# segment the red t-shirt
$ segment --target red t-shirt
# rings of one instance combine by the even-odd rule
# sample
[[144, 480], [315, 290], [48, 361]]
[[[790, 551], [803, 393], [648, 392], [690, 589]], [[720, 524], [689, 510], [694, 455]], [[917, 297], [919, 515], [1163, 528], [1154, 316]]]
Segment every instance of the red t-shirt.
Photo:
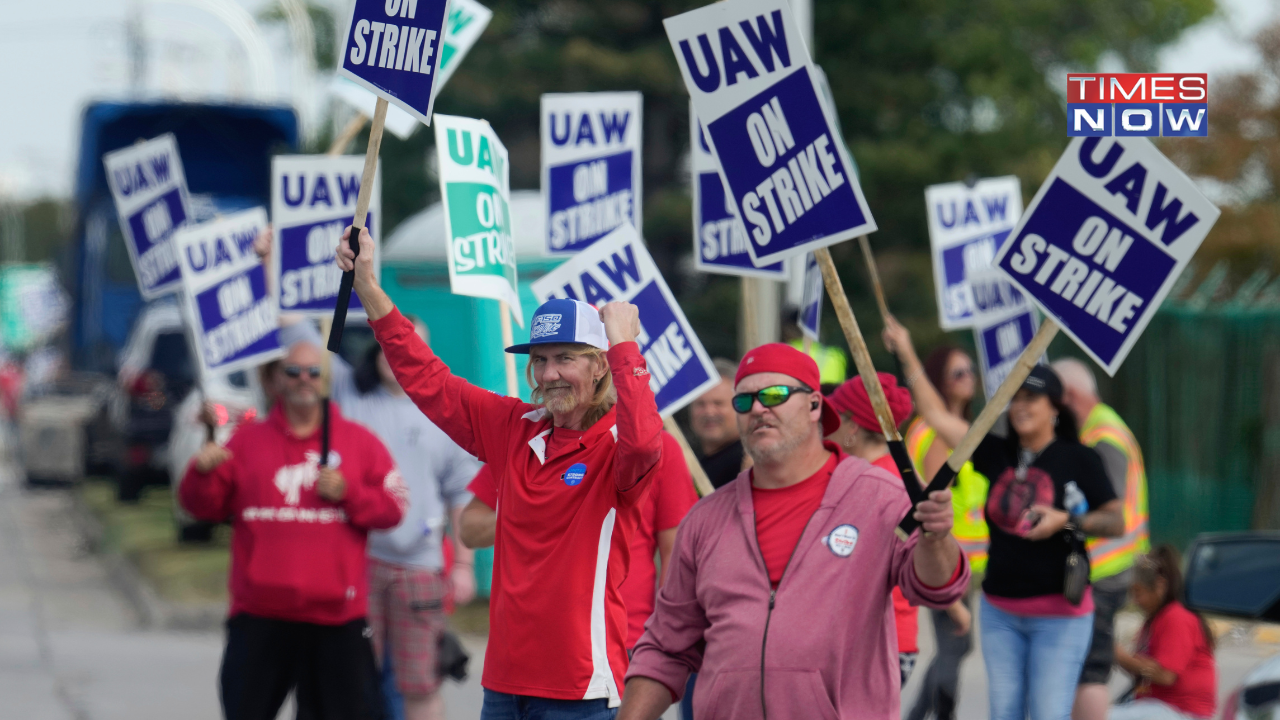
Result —
[[[892, 593], [899, 652], [904, 653], [918, 653], [918, 608], [910, 604], [897, 586], [894, 586]], [[895, 477], [902, 478], [890, 454], [886, 454], [871, 464], [885, 470]]]
[[1136, 690], [1135, 697], [1147, 697], [1161, 701], [1189, 715], [1206, 718], [1213, 716], [1215, 711], [1216, 689], [1215, 661], [1199, 619], [1182, 605], [1175, 601], [1162, 608], [1148, 624], [1140, 635], [1136, 654], [1153, 659], [1177, 676], [1173, 685], [1165, 686], [1142, 682]]
[[657, 587], [657, 570], [654, 560], [657, 549], [657, 533], [675, 528], [698, 500], [689, 470], [678, 442], [664, 431], [662, 465], [649, 491], [648, 497], [642, 506], [639, 526], [632, 536], [630, 546], [631, 555], [630, 572], [620, 588], [627, 610], [628, 620], [628, 632], [627, 647], [632, 649], [643, 633], [645, 623], [653, 612]]
[[[627, 611], [628, 623], [627, 648], [634, 646], [643, 633], [644, 624], [653, 612], [657, 583], [657, 570], [653, 560], [657, 551], [657, 532], [675, 528], [698, 500], [681, 448], [673, 437], [664, 432], [662, 466], [642, 505], [639, 525], [630, 542], [631, 561], [629, 573], [620, 588]], [[497, 488], [489, 465], [484, 465], [467, 487], [478, 500], [491, 508], [497, 505]]]
[[752, 486], [752, 499], [755, 513], [757, 539], [772, 587], [776, 589], [793, 552], [809, 520], [820, 505], [833, 473], [843, 453], [834, 452], [818, 472], [801, 482], [784, 488], [774, 489], [763, 489]]

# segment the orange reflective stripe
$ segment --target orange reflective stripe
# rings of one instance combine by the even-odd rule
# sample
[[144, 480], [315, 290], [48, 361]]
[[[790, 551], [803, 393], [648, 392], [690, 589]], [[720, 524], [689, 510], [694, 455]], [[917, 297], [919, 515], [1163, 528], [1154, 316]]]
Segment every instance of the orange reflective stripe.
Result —
[[1125, 521], [1125, 534], [1118, 538], [1095, 538], [1088, 542], [1094, 580], [1113, 575], [1130, 567], [1136, 555], [1149, 550], [1147, 486], [1141, 451], [1129, 428], [1112, 408], [1100, 402], [1090, 413], [1081, 432], [1081, 441], [1092, 448], [1106, 441], [1123, 453], [1126, 459], [1125, 488], [1123, 503], [1123, 513]]

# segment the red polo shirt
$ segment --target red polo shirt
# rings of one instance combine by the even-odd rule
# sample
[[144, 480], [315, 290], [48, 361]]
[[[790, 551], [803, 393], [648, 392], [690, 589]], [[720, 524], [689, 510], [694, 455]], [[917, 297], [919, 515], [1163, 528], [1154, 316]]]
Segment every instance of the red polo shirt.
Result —
[[554, 428], [545, 409], [481, 389], [451, 374], [397, 310], [371, 324], [398, 381], [422, 412], [464, 449], [490, 465], [498, 486], [494, 573], [490, 602], [490, 635], [481, 685], [499, 692], [555, 699], [608, 699], [611, 707], [619, 704], [626, 665], [627, 616], [620, 588], [629, 570], [631, 538], [639, 521], [639, 507], [662, 456], [661, 421], [649, 383], [650, 377], [636, 343], [622, 343], [608, 350], [607, 357], [619, 400], [609, 412], [583, 432]]

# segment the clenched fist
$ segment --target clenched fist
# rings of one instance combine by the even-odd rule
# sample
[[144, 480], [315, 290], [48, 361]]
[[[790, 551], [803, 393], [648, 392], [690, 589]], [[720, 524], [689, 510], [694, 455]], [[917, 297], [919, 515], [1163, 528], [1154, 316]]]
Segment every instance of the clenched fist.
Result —
[[209, 473], [232, 457], [232, 453], [225, 448], [213, 442], [206, 442], [196, 454], [193, 461], [197, 470], [202, 473]]
[[626, 302], [608, 302], [599, 311], [600, 317], [605, 326], [606, 336], [611, 346], [626, 342], [633, 342], [640, 333], [639, 315], [637, 306]]
[[317, 493], [322, 499], [336, 503], [341, 501], [345, 497], [346, 484], [345, 479], [339, 471], [331, 467], [326, 466], [319, 469], [319, 477], [316, 484]]

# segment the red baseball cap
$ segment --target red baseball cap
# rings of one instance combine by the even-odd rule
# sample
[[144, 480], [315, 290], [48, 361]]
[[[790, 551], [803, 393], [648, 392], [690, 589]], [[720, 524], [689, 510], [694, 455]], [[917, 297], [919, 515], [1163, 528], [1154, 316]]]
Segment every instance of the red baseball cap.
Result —
[[[874, 412], [865, 386], [860, 377], [855, 376], [838, 387], [827, 399], [828, 404], [838, 413], [849, 413], [856, 424], [874, 433], [881, 433], [882, 429], [879, 421]], [[880, 372], [877, 374], [889, 405], [895, 425], [900, 425], [910, 415], [913, 406], [910, 391], [905, 388], [898, 386], [896, 377], [888, 373]]]
[[[791, 346], [781, 343], [770, 343], [752, 349], [742, 358], [734, 379], [735, 388], [742, 379], [751, 375], [769, 372], [779, 373], [795, 378], [798, 382], [816, 392], [820, 391], [820, 374], [817, 364], [813, 358]], [[840, 417], [824, 399], [821, 410], [822, 429], [824, 438], [839, 429]]]

